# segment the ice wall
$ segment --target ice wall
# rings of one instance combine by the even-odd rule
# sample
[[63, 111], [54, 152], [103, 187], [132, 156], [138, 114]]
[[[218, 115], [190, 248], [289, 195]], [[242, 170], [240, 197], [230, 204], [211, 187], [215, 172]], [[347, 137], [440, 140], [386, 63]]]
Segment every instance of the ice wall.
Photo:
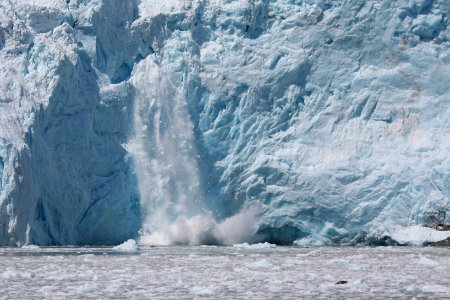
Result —
[[245, 0], [175, 1], [86, 1], [29, 0], [0, 3], [0, 148], [2, 184], [0, 214], [1, 244], [15, 244], [27, 241], [40, 244], [115, 243], [137, 234], [138, 229], [151, 230], [166, 221], [206, 213], [219, 223], [249, 207], [261, 205], [255, 225], [259, 236], [270, 242], [308, 244], [387, 242], [401, 227], [449, 222], [450, 198], [450, 99], [449, 2], [444, 0], [356, 1]]
[[[132, 93], [129, 85], [102, 86], [102, 74], [95, 70], [96, 66], [89, 43], [94, 38], [74, 29], [77, 20], [89, 13], [80, 8], [81, 14], [77, 15], [77, 5], [72, 8], [63, 1], [43, 2], [8, 1], [0, 5], [1, 27], [5, 42], [1, 51], [0, 76], [0, 112], [1, 116], [0, 135], [0, 154], [3, 162], [1, 203], [0, 208], [0, 245], [20, 245], [26, 242], [40, 245], [93, 244], [105, 244], [118, 243], [136, 234], [140, 226], [140, 208], [135, 176], [130, 166], [132, 160], [122, 145], [128, 140], [132, 115]], [[94, 27], [84, 22], [84, 30]]]

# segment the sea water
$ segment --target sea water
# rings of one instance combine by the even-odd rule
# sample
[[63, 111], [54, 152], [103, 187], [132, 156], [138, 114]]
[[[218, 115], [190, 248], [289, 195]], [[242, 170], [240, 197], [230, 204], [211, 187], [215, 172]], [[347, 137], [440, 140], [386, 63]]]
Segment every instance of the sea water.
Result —
[[217, 299], [300, 299], [369, 299], [398, 298], [402, 299], [425, 298], [450, 298], [450, 287], [448, 277], [450, 270], [450, 248], [404, 247], [363, 247], [315, 248], [281, 247], [269, 244], [222, 246], [192, 246], [144, 247], [129, 243], [133, 247], [63, 248], [41, 248], [37, 247], [17, 248], [0, 248], [0, 298], [9, 299], [80, 299], [109, 299], [113, 298], [134, 299], [210, 298]]

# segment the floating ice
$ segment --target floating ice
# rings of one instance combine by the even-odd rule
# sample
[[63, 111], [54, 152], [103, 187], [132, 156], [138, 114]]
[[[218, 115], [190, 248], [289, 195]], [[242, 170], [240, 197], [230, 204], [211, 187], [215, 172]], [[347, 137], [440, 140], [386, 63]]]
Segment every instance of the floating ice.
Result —
[[[363, 299], [411, 299], [416, 298], [445, 299], [450, 297], [448, 286], [448, 249], [431, 247], [322, 247], [314, 249], [316, 254], [302, 259], [302, 264], [298, 264], [299, 259], [297, 255], [305, 252], [305, 248], [293, 247], [276, 247], [262, 251], [258, 249], [239, 249], [232, 247], [209, 247], [182, 246], [178, 247], [152, 247], [140, 249], [140, 254], [123, 252], [118, 255], [103, 255], [105, 247], [37, 249], [32, 255], [24, 255], [24, 249], [1, 247], [0, 271], [0, 283], [1, 297], [7, 299], [27, 298], [36, 299], [55, 298], [72, 299], [91, 298], [114, 299], [118, 297], [128, 299], [165, 299], [169, 293], [171, 298], [182, 299], [201, 298], [228, 299]], [[366, 264], [366, 269], [355, 270], [335, 267], [332, 261], [347, 260], [354, 264]], [[1, 276], [8, 268], [24, 273], [35, 273], [33, 278], [17, 279], [17, 274], [5, 279]], [[420, 256], [427, 257], [440, 264], [437, 268], [424, 267], [418, 264]], [[92, 259], [73, 254], [79, 252], [96, 254]], [[346, 281], [346, 284], [335, 284], [339, 281]]]
[[448, 286], [440, 285], [426, 285], [421, 288], [421, 292], [428, 293], [440, 294], [449, 295], [450, 293], [450, 289]]
[[434, 268], [438, 266], [439, 264], [435, 261], [429, 258], [422, 256], [421, 256], [418, 262], [421, 266]]
[[412, 226], [403, 228], [399, 228], [388, 234], [390, 236], [399, 243], [403, 244], [422, 245], [428, 242], [435, 242], [447, 239], [450, 235], [450, 231], [439, 231], [432, 228], [429, 228], [416, 225], [417, 226]]
[[273, 266], [274, 265], [267, 260], [268, 259], [265, 259], [261, 260], [251, 263], [247, 265], [250, 269], [271, 269]]
[[205, 296], [206, 295], [213, 295], [215, 290], [210, 287], [200, 286], [195, 286], [191, 288], [191, 293], [197, 295]]
[[234, 244], [233, 247], [235, 248], [252, 249], [267, 249], [276, 247], [276, 245], [265, 242], [264, 243], [250, 244], [246, 243], [238, 244]]
[[332, 263], [334, 267], [341, 269], [356, 270], [364, 270], [368, 268], [369, 267], [367, 264], [355, 263], [349, 261], [344, 259], [339, 259], [341, 260], [337, 260], [330, 262]]
[[25, 245], [21, 247], [24, 249], [39, 249], [40, 247], [36, 245]]
[[13, 268], [9, 268], [1, 274], [3, 279], [16, 280], [32, 279], [35, 275], [32, 273], [21, 271], [17, 270]]

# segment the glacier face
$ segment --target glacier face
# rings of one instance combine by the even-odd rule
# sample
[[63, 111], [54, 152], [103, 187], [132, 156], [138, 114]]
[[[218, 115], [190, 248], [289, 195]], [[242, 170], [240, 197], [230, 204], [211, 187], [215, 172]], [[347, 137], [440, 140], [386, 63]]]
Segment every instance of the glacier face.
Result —
[[0, 178], [0, 244], [104, 244], [117, 243], [137, 235], [139, 229], [151, 231], [166, 219], [170, 221], [207, 212], [219, 222], [254, 204], [262, 205], [256, 226], [260, 237], [275, 243], [320, 244], [347, 243], [387, 240], [401, 227], [450, 222], [450, 105], [450, 36], [449, 25], [450, 4], [444, 0], [317, 1], [283, 0], [138, 1], [26, 0], [0, 3]]
[[100, 85], [101, 79], [94, 70], [91, 55], [82, 46], [73, 27], [75, 14], [61, 1], [34, 3], [21, 1], [17, 3], [8, 2], [1, 5], [1, 28], [4, 38], [0, 71], [1, 97], [0, 155], [4, 163], [2, 178], [0, 244], [7, 245], [30, 243], [47, 245], [76, 244], [118, 243], [131, 236], [140, 228], [140, 208], [135, 176], [130, 165], [131, 158], [122, 146], [127, 140], [131, 127], [132, 95], [126, 85], [108, 88]]

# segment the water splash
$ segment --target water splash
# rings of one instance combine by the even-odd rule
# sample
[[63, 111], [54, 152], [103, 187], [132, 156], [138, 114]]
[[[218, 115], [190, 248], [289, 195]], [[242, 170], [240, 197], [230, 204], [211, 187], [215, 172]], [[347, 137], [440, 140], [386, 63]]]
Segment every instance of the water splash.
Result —
[[156, 246], [177, 245], [230, 245], [244, 243], [256, 243], [263, 240], [264, 236], [257, 234], [257, 219], [261, 210], [257, 205], [243, 210], [237, 214], [221, 222], [216, 222], [210, 214], [204, 215], [198, 215], [190, 218], [182, 217], [173, 223], [162, 226], [159, 230], [147, 235], [142, 236], [139, 241], [139, 244]]

